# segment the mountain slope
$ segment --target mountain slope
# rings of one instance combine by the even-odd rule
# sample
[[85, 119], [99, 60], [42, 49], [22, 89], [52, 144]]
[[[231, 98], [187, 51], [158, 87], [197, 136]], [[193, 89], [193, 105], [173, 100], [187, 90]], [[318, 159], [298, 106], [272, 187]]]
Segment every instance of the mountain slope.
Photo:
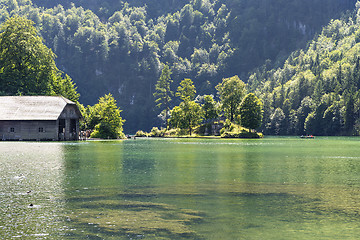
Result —
[[77, 84], [81, 96], [80, 101], [85, 104], [94, 104], [99, 97], [109, 92], [113, 93], [123, 111], [123, 116], [127, 121], [124, 127], [125, 131], [132, 132], [138, 129], [148, 130], [152, 126], [157, 124], [157, 115], [159, 111], [155, 107], [153, 95], [155, 84], [160, 75], [162, 63], [168, 63], [172, 69], [174, 82], [173, 90], [184, 77], [193, 79], [199, 94], [207, 94], [214, 93], [214, 87], [223, 78], [237, 74], [244, 80], [253, 68], [262, 65], [268, 59], [271, 67], [278, 65], [287, 57], [290, 52], [302, 46], [332, 18], [340, 16], [341, 12], [353, 7], [356, 0], [294, 0], [290, 1], [280, 0], [262, 0], [258, 1], [238, 0], [151, 1], [139, 0], [130, 1], [126, 4], [117, 0], [92, 1], [78, 0], [73, 6], [70, 1], [58, 0], [47, 1], [33, 0], [34, 4], [29, 0], [0, 0], [0, 23], [13, 14], [24, 15], [35, 22], [45, 40], [46, 45], [54, 50], [57, 56], [57, 66], [72, 77]]
[[360, 3], [357, 3], [357, 8], [355, 12], [336, 20], [332, 20], [310, 44], [307, 49], [294, 52], [286, 61], [283, 67], [276, 69], [266, 69], [266, 65], [257, 71], [249, 77], [250, 88], [263, 98], [265, 109], [265, 115], [263, 129], [267, 134], [300, 134], [331, 135], [351, 135], [360, 133], [360, 33]]

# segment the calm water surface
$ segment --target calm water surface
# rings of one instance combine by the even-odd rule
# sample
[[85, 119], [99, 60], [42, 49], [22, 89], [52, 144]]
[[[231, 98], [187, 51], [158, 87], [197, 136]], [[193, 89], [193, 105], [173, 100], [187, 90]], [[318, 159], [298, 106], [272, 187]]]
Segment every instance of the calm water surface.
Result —
[[64, 143], [0, 142], [0, 239], [357, 239], [360, 235], [360, 138], [324, 138], [308, 139], [286, 138], [267, 138], [259, 140], [142, 139], [119, 141]]

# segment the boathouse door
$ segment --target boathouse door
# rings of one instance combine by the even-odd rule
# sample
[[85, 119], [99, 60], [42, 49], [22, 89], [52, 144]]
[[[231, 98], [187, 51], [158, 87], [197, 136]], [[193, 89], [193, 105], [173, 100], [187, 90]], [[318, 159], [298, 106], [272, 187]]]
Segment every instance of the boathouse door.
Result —
[[58, 138], [60, 141], [64, 141], [65, 139], [65, 137], [66, 123], [65, 119], [59, 119], [58, 132]]

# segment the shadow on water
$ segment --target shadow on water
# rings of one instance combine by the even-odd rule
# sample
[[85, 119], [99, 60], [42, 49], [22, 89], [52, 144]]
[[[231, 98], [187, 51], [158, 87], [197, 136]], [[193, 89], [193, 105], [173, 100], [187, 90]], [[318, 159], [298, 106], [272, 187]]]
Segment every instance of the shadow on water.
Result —
[[107, 195], [104, 195], [101, 200], [93, 201], [94, 197], [88, 200], [85, 196], [81, 201], [72, 206], [73, 211], [69, 216], [69, 218], [76, 228], [80, 228], [86, 231], [91, 232], [95, 231], [102, 234], [116, 236], [120, 238], [133, 237], [141, 236], [141, 238], [158, 237], [169, 239], [181, 239], [194, 238], [199, 239], [199, 236], [188, 226], [196, 222], [201, 221], [202, 217], [198, 215], [198, 211], [179, 209], [174, 206], [167, 204], [139, 201], [135, 201], [116, 199], [109, 199]]

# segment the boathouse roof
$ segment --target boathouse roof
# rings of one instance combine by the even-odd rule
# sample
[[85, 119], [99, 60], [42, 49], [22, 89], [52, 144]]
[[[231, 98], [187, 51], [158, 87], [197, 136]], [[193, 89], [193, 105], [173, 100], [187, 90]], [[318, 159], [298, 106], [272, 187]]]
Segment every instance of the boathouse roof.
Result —
[[75, 103], [63, 97], [59, 96], [0, 96], [0, 120], [14, 121], [19, 120], [57, 120], [63, 111], [66, 105], [75, 105]]

